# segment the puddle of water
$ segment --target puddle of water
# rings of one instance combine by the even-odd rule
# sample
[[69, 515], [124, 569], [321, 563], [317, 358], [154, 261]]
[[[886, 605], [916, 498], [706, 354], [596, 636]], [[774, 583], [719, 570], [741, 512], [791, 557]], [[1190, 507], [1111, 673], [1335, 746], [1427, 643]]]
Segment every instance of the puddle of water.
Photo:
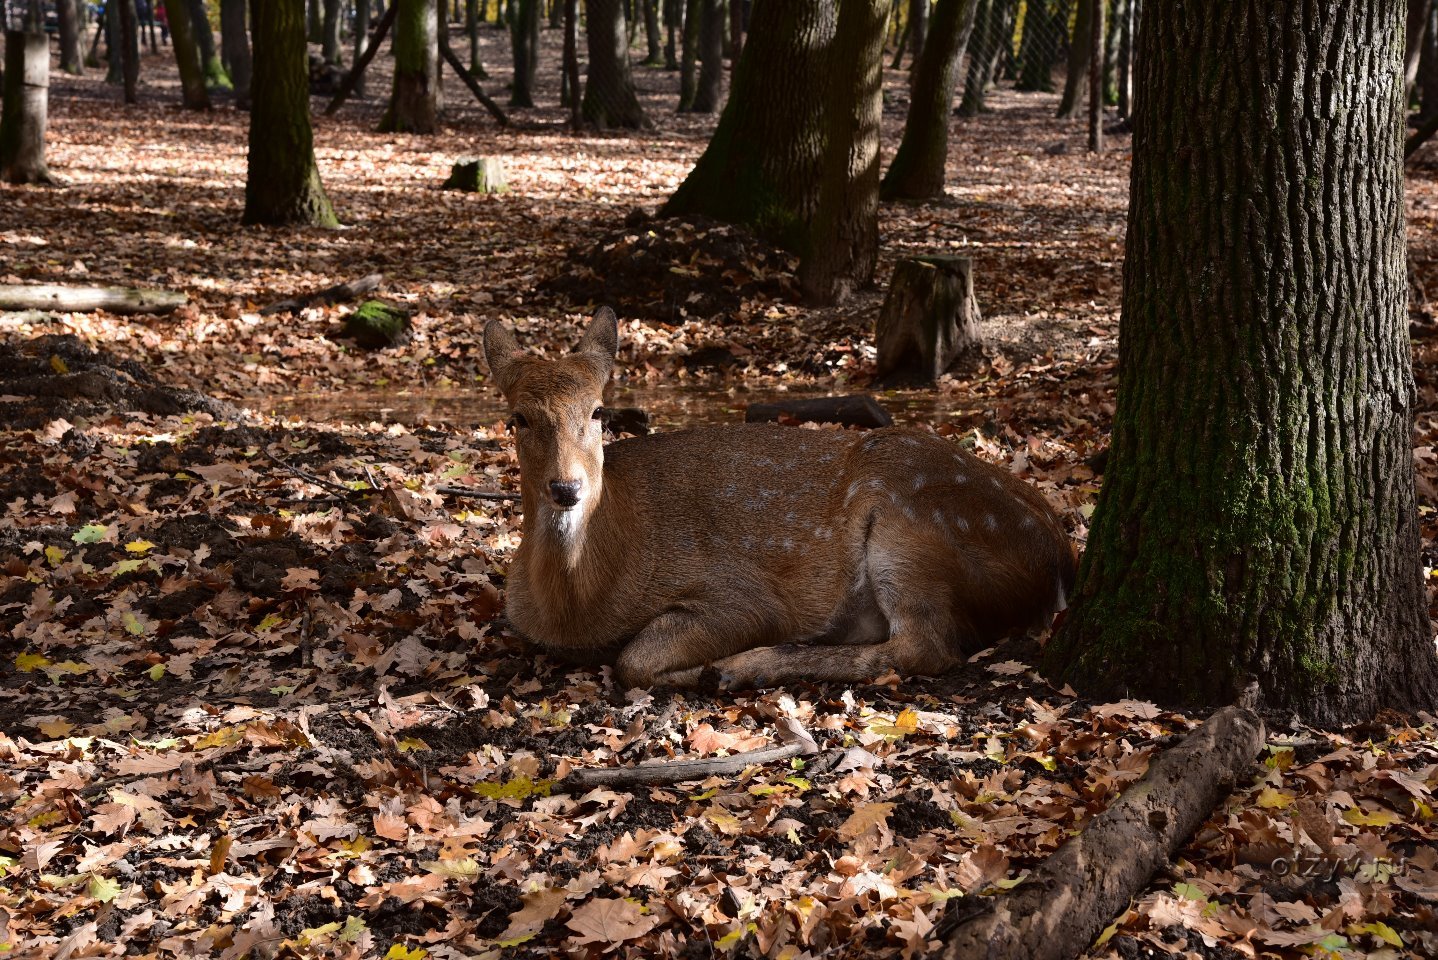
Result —
[[[509, 414], [502, 400], [489, 390], [396, 390], [392, 389], [270, 395], [242, 398], [239, 404], [270, 415], [318, 421], [354, 424], [399, 423], [408, 426], [426, 425], [470, 429], [502, 420]], [[664, 431], [714, 424], [743, 422], [745, 408], [751, 403], [832, 395], [824, 391], [753, 392], [692, 386], [648, 386], [614, 389], [606, 404], [612, 407], [638, 407], [648, 412], [653, 430]], [[982, 416], [982, 407], [958, 403], [956, 398], [918, 389], [878, 393], [877, 400], [900, 423], [927, 423], [962, 422]]]

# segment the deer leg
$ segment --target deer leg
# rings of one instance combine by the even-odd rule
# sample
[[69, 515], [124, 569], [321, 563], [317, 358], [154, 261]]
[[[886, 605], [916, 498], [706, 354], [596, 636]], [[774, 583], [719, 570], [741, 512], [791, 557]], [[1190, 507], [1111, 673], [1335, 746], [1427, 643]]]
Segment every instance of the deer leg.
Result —
[[687, 611], [670, 611], [655, 619], [622, 649], [615, 663], [615, 678], [623, 689], [642, 687], [698, 688], [703, 671], [710, 663], [755, 645], [755, 641], [728, 621], [726, 629], [717, 629], [716, 623], [727, 622], [716, 618], [709, 618]]

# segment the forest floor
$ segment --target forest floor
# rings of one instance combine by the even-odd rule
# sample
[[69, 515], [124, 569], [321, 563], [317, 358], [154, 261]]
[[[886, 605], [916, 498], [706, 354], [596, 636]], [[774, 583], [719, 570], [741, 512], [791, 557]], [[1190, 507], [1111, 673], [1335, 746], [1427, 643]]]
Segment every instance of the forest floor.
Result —
[[[0, 949], [13, 955], [839, 957], [921, 956], [975, 898], [1001, 897], [1197, 721], [1141, 702], [1090, 703], [1033, 672], [1040, 636], [982, 652], [957, 676], [852, 687], [808, 686], [743, 695], [622, 695], [605, 671], [570, 667], [529, 651], [502, 626], [503, 575], [520, 533], [516, 508], [442, 496], [442, 484], [514, 489], [518, 473], [479, 354], [480, 324], [505, 317], [534, 349], [565, 350], [593, 305], [613, 304], [623, 320], [618, 390], [676, 423], [733, 419], [751, 398], [865, 389], [874, 367], [870, 328], [896, 257], [948, 251], [973, 256], [989, 348], [932, 391], [879, 394], [883, 403], [1027, 477], [1051, 499], [1081, 546], [1098, 485], [1087, 459], [1103, 448], [1111, 417], [1128, 167], [1126, 135], [1099, 158], [1084, 154], [1081, 125], [1052, 120], [1054, 96], [997, 91], [985, 116], [954, 122], [948, 192], [942, 203], [883, 207], [880, 285], [838, 310], [797, 306], [790, 257], [724, 227], [625, 218], [663, 202], [701, 151], [714, 119], [674, 115], [673, 73], [638, 71], [655, 129], [630, 136], [570, 135], [552, 81], [556, 34], [546, 30], [542, 104], [502, 131], [452, 82], [443, 132], [432, 137], [376, 134], [377, 97], [315, 121], [318, 162], [343, 230], [241, 228], [247, 116], [223, 102], [207, 115], [178, 110], [172, 64], [147, 55], [141, 104], [126, 107], [97, 74], [54, 80], [49, 160], [66, 189], [2, 189], [0, 282], [114, 283], [183, 289], [192, 303], [166, 318], [81, 314], [0, 316], [0, 565], [0, 800]], [[1091, 948], [1090, 957], [1438, 956], [1438, 758], [1432, 717], [1394, 717], [1348, 732], [1317, 732], [1272, 716], [1267, 751], [1171, 865]], [[1438, 384], [1428, 291], [1438, 292], [1438, 161], [1425, 154], [1410, 174], [1419, 469], [1426, 557], [1438, 528]], [[749, 750], [774, 743], [795, 720], [837, 764], [802, 760], [675, 787], [561, 793], [554, 782], [572, 769]], [[265, 317], [263, 304], [380, 271], [383, 297], [414, 312], [408, 344], [370, 353], [334, 336], [349, 304]], [[483, 197], [438, 189], [456, 159], [503, 155], [512, 190]], [[887, 74], [884, 159], [896, 145], [907, 99], [903, 71]], [[508, 61], [502, 34], [485, 32], [485, 57], [498, 77]], [[388, 89], [383, 56], [369, 88]]]

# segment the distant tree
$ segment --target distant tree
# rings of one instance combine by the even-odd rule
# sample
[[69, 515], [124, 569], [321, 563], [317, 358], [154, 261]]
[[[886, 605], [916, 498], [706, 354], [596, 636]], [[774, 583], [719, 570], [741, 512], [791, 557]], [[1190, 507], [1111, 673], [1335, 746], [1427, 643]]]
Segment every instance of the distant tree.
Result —
[[[483, 64], [480, 52], [479, 27], [483, 18], [479, 0], [466, 0], [465, 9], [465, 25], [469, 48], [469, 71], [476, 79], [483, 80], [488, 78], [488, 74]], [[560, 6], [560, 0], [556, 0], [556, 6]]]
[[438, 22], [436, 0], [391, 0], [397, 5], [393, 40], [394, 74], [391, 101], [381, 120], [379, 130], [386, 132], [432, 133], [436, 130], [441, 106], [438, 65]]
[[807, 300], [818, 305], [845, 301], [855, 288], [871, 283], [877, 261], [883, 58], [890, 0], [840, 0], [835, 38], [830, 53], [831, 68], [826, 75], [825, 139], [818, 201], [801, 256], [797, 277]]
[[60, 56], [60, 69], [66, 73], [78, 76], [83, 74], [83, 53], [82, 49], [84, 26], [79, 9], [78, 0], [56, 0], [56, 9]]
[[912, 53], [911, 68], [916, 65], [921, 57], [928, 37], [930, 21], [930, 0], [909, 0], [908, 5], [909, 28], [908, 33], [908, 45]]
[[122, 65], [123, 94], [124, 102], [133, 104], [138, 101], [138, 81], [140, 66], [140, 56], [138, 22], [135, 0], [111, 0], [119, 11], [120, 27], [120, 57]]
[[186, 108], [198, 110], [207, 110], [211, 107], [204, 73], [192, 27], [190, 10], [187, 0], [165, 0], [165, 7], [181, 82], [183, 103]]
[[541, 18], [541, 0], [519, 0], [517, 13], [510, 25], [513, 71], [510, 105], [521, 107], [534, 107], [534, 102], [532, 93], [537, 75], [539, 51], [539, 30]]
[[[1266, 707], [1325, 726], [1366, 719], [1382, 708], [1433, 710], [1438, 700], [1438, 664], [1426, 601], [1414, 483], [1414, 394], [1409, 337], [1403, 165], [1402, 9], [1397, 1], [1268, 0], [1260, 5], [1194, 0], [1146, 5], [1139, 27], [1132, 169], [1116, 409], [1107, 470], [1067, 620], [1045, 650], [1044, 669], [1087, 695], [1136, 697], [1195, 708], [1228, 702], [1254, 682]], [[1262, 92], [1262, 110], [1245, 106]]]
[[1024, 24], [1020, 41], [1018, 78], [1015, 86], [1017, 90], [1049, 92], [1053, 89], [1052, 74], [1064, 37], [1066, 0], [1026, 0]]
[[691, 109], [697, 113], [712, 113], [719, 109], [722, 93], [725, 14], [724, 0], [701, 0], [700, 4], [698, 53], [700, 62], [700, 68]]
[[660, 27], [660, 14], [658, 0], [639, 0], [642, 4], [647, 49], [647, 53], [642, 65], [649, 66], [660, 66], [663, 62], [663, 39]]
[[589, 61], [581, 109], [584, 121], [598, 128], [647, 128], [649, 121], [639, 101], [633, 80], [629, 52], [629, 41], [623, 0], [587, 0], [586, 33]]
[[1424, 32], [1417, 76], [1417, 87], [1420, 110], [1420, 122], [1426, 122], [1438, 113], [1438, 3], [1430, 8], [1428, 27]]
[[987, 109], [986, 102], [987, 92], [993, 83], [996, 72], [1011, 40], [1017, 8], [1017, 0], [980, 0], [972, 41], [964, 93], [957, 112], [963, 116], [976, 116]]
[[343, 6], [342, 0], [322, 0], [322, 35], [321, 54], [323, 62], [327, 65], [341, 65], [343, 61], [341, 42], [341, 33]]
[[823, 98], [829, 49], [835, 34], [835, 6], [832, 0], [757, 0], [752, 9], [749, 37], [733, 79], [729, 98], [704, 153], [661, 211], [666, 217], [699, 214], [750, 227], [795, 250], [802, 246], [817, 202], [824, 142]]
[[1080, 109], [1086, 101], [1089, 62], [1093, 51], [1092, 30], [1095, 0], [1079, 0], [1068, 58], [1065, 84], [1057, 114], [1058, 118], [1067, 118], [1079, 115]]
[[307, 22], [307, 42], [318, 44], [323, 42], [323, 23], [322, 0], [306, 0]]
[[103, 25], [106, 44], [107, 70], [104, 83], [111, 85], [121, 85], [124, 79], [123, 62], [123, 27], [120, 5], [107, 3], [103, 11], [104, 21]]
[[322, 186], [314, 154], [309, 107], [308, 61], [303, 0], [253, 0], [254, 68], [244, 220], [245, 224], [338, 226], [337, 218]]
[[583, 120], [581, 109], [579, 89], [578, 44], [578, 0], [564, 0], [563, 79], [562, 94], [568, 92], [567, 102], [561, 104], [570, 108], [570, 127], [576, 131], [581, 128]]
[[[211, 90], [231, 90], [233, 85], [220, 59], [209, 20], [206, 0], [188, 0], [193, 34], [199, 50], [201, 65], [207, 87]], [[185, 0], [175, 0], [176, 7]]]
[[238, 104], [248, 105], [252, 71], [252, 63], [247, 24], [248, 17], [247, 12], [248, 0], [220, 0], [221, 38], [222, 62], [231, 79]]
[[706, 0], [686, 0], [682, 44], [682, 55], [680, 71], [680, 88], [678, 112], [692, 112], [697, 93], [700, 35], [703, 18], [702, 13]]
[[663, 22], [666, 32], [664, 65], [666, 70], [678, 70], [680, 65], [678, 59], [680, 39], [684, 18], [684, 0], [663, 0]]
[[881, 184], [881, 198], [886, 199], [930, 199], [943, 195], [948, 147], [949, 117], [959, 65], [973, 29], [977, 9], [984, 0], [937, 0], [932, 12], [927, 43], [914, 68], [911, 100], [900, 145]]

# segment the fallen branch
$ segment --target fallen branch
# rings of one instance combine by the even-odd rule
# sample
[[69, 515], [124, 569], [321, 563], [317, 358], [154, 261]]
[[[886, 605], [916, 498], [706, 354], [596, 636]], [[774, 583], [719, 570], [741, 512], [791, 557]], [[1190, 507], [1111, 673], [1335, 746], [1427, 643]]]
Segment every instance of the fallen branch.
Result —
[[342, 485], [308, 472], [272, 454], [265, 448], [262, 452], [271, 460], [297, 477], [306, 481], [335, 491], [343, 495], [347, 498], [353, 496], [358, 492]]
[[781, 720], [777, 728], [783, 744], [724, 757], [713, 757], [690, 760], [662, 760], [650, 761], [630, 767], [599, 768], [574, 771], [554, 785], [554, 792], [574, 792], [598, 786], [625, 788], [629, 787], [665, 785], [717, 776], [737, 774], [750, 767], [819, 752], [817, 744], [805, 730], [792, 720]]
[[1029, 875], [1012, 893], [985, 900], [985, 912], [962, 923], [947, 937], [942, 957], [953, 959], [979, 957], [989, 960], [1061, 960], [1082, 954], [1111, 920], [1119, 915], [1229, 791], [1249, 774], [1266, 735], [1260, 718], [1241, 706], [1223, 707], [1177, 745], [1153, 761], [1144, 777]]
[[394, 22], [397, 4], [391, 3], [376, 26], [374, 36], [359, 59], [345, 76], [339, 88], [323, 112], [325, 116], [332, 116], [352, 94], [359, 80], [379, 49], [382, 41]]
[[383, 274], [375, 273], [364, 276], [352, 281], [335, 285], [312, 293], [277, 301], [261, 309], [261, 315], [269, 315], [283, 312], [294, 312], [309, 306], [321, 306], [358, 299], [377, 289], [383, 279]]
[[86, 312], [102, 309], [115, 314], [166, 314], [187, 303], [187, 296], [181, 292], [153, 289], [38, 284], [34, 285], [17, 284], [13, 285], [0, 285], [0, 311], [40, 310]]
[[440, 50], [445, 60], [471, 92], [495, 119], [500, 126], [509, 126], [509, 118], [496, 102], [485, 93], [480, 85], [463, 65], [448, 43], [447, 38], [441, 38]]
[[487, 491], [466, 487], [445, 485], [434, 487], [435, 491], [442, 494], [485, 500], [502, 501], [518, 501], [522, 499], [522, 494], [509, 492]]

